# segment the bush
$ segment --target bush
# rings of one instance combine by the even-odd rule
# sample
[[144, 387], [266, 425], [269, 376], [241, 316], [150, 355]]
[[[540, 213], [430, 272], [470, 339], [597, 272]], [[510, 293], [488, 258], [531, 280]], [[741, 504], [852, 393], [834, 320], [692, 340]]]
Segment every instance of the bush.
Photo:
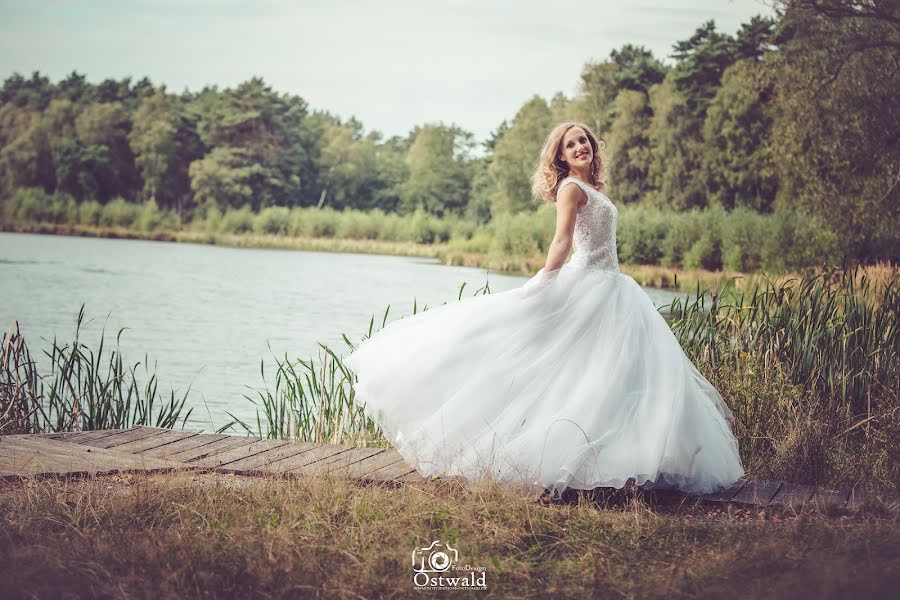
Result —
[[292, 210], [290, 228], [291, 234], [295, 236], [310, 237], [334, 237], [337, 229], [338, 213], [332, 208], [327, 206], [320, 209], [313, 207], [296, 208]]
[[254, 217], [253, 224], [253, 230], [258, 234], [287, 235], [291, 227], [291, 212], [289, 208], [281, 206], [271, 206], [263, 209]]
[[654, 208], [637, 206], [629, 206], [620, 211], [617, 239], [619, 250], [619, 257], [622, 262], [633, 264], [659, 264], [663, 254], [663, 243], [666, 239], [669, 227], [667, 215], [659, 210]]
[[127, 202], [124, 198], [118, 197], [102, 207], [99, 224], [106, 227], [121, 227], [128, 228], [133, 227], [135, 223], [138, 219], [141, 211], [141, 207], [135, 204]]
[[102, 206], [98, 201], [90, 200], [82, 203], [78, 208], [78, 223], [87, 226], [95, 226], [99, 225], [102, 210]]
[[388, 241], [401, 241], [403, 234], [403, 227], [404, 219], [400, 215], [393, 213], [389, 214], [386, 214], [379, 234], [380, 239]]
[[237, 234], [251, 232], [253, 231], [254, 216], [249, 205], [245, 205], [238, 209], [228, 209], [223, 216], [220, 223], [220, 232], [227, 233]]
[[662, 253], [661, 262], [664, 266], [677, 267], [682, 265], [684, 257], [700, 238], [702, 234], [702, 214], [697, 208], [688, 212], [667, 214], [666, 218], [669, 222], [667, 235], [662, 242]]
[[400, 234], [401, 240], [410, 242], [428, 244], [449, 239], [450, 231], [446, 224], [436, 217], [428, 213], [421, 207], [417, 207], [414, 212], [403, 217], [403, 222], [400, 228]]
[[223, 213], [215, 203], [207, 203], [204, 212], [204, 216], [202, 222], [202, 226], [205, 231], [209, 233], [213, 233], [221, 231], [221, 226], [223, 217]]
[[700, 213], [700, 236], [685, 254], [682, 260], [682, 264], [685, 269], [702, 268], [709, 270], [718, 270], [722, 268], [722, 229], [727, 216], [724, 210], [719, 206], [715, 206]]
[[[379, 215], [380, 211], [368, 213], [355, 209], [344, 209], [338, 216], [335, 232], [335, 237], [345, 239], [377, 239], [379, 232]], [[381, 216], [383, 219], [383, 212]]]
[[813, 216], [781, 208], [769, 217], [768, 229], [769, 233], [763, 247], [762, 258], [763, 268], [767, 270], [783, 271], [800, 269], [804, 267], [817, 266], [826, 263], [839, 262], [841, 252], [840, 241], [836, 233], [823, 222]]
[[141, 231], [146, 232], [154, 231], [162, 227], [165, 215], [159, 208], [155, 200], [151, 199], [142, 206], [135, 224], [136, 228]]
[[48, 208], [43, 220], [54, 223], [73, 223], [77, 222], [78, 216], [78, 205], [74, 198], [67, 194], [60, 194], [50, 197]]
[[470, 238], [466, 238], [465, 235], [457, 235], [451, 238], [448, 243], [448, 251], [455, 251], [481, 253], [489, 253], [493, 237], [487, 228], [482, 228], [473, 234]]
[[731, 212], [725, 222], [722, 237], [722, 242], [724, 250], [723, 263], [727, 269], [745, 272], [756, 271], [761, 267], [762, 251], [766, 234], [766, 217], [741, 206]]
[[4, 205], [4, 218], [11, 220], [23, 222], [39, 222], [48, 220], [48, 215], [51, 211], [52, 196], [48, 194], [41, 188], [32, 187], [30, 188], [20, 188], [15, 190], [9, 199]]

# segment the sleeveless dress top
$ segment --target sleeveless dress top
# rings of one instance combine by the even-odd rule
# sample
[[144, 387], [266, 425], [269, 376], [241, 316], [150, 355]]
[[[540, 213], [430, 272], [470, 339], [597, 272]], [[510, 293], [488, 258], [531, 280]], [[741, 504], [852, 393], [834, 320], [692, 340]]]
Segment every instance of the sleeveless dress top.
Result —
[[613, 270], [618, 271], [619, 265], [617, 254], [616, 233], [618, 210], [607, 196], [576, 177], [571, 176], [566, 178], [559, 184], [557, 197], [566, 185], [574, 183], [587, 193], [587, 202], [577, 209], [574, 234], [573, 238], [575, 249], [569, 261], [572, 266], [596, 270]]

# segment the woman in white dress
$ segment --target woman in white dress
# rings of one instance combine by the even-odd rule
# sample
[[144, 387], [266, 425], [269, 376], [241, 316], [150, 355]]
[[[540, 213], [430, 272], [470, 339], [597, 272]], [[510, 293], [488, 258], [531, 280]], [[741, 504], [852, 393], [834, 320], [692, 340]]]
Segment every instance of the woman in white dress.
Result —
[[[353, 385], [359, 403], [408, 463], [424, 476], [460, 476], [470, 482], [487, 478], [509, 484], [521, 484], [528, 494], [544, 488], [541, 498], [560, 497], [564, 490], [633, 486], [677, 488], [692, 493], [708, 493], [734, 484], [744, 473], [736, 440], [729, 426], [734, 417], [719, 394], [687, 358], [665, 320], [635, 280], [619, 272], [615, 240], [617, 208], [602, 192], [607, 178], [601, 143], [586, 125], [568, 122], [556, 126], [545, 141], [533, 179], [534, 195], [556, 205], [557, 225], [544, 268], [517, 289], [462, 299], [394, 321], [361, 343], [343, 362], [358, 376]], [[575, 251], [565, 263], [574, 242]]]

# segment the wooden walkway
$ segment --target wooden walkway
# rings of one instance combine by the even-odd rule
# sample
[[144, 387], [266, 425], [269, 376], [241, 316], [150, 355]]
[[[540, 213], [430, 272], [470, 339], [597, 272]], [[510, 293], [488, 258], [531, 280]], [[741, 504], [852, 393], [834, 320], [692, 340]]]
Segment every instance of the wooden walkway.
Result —
[[[0, 437], [0, 477], [93, 475], [140, 471], [153, 472], [178, 470], [211, 471], [254, 476], [271, 475], [288, 476], [335, 475], [365, 482], [390, 482], [398, 484], [426, 480], [405, 462], [397, 451], [392, 449], [280, 441], [220, 434], [203, 434], [142, 426], [127, 429], [32, 435], [9, 435]], [[809, 485], [766, 481], [741, 481], [729, 490], [697, 497], [703, 502], [730, 503], [760, 507], [799, 507], [811, 503], [827, 509], [858, 510], [866, 501], [881, 503], [890, 510], [900, 511], [900, 494], [890, 492], [878, 494], [852, 489], [833, 490]], [[673, 495], [694, 497], [678, 492], [652, 492]]]

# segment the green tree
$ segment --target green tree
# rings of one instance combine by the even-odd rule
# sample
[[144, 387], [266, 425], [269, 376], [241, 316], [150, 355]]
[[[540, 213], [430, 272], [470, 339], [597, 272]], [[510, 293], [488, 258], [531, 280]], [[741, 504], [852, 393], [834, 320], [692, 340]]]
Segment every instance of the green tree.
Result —
[[620, 68], [617, 63], [606, 61], [586, 63], [582, 70], [579, 86], [579, 92], [574, 102], [573, 111], [573, 116], [575, 120], [582, 122], [592, 128], [597, 135], [603, 137], [608, 129], [612, 118], [613, 101], [619, 90], [618, 73]]
[[376, 144], [374, 138], [357, 139], [357, 134], [349, 127], [335, 124], [328, 127], [319, 142], [320, 148], [316, 163], [319, 173], [319, 179], [328, 193], [329, 204], [335, 208], [351, 207], [366, 208], [370, 205], [370, 185], [375, 167]]
[[772, 159], [770, 146], [766, 143], [772, 135], [770, 109], [768, 105], [770, 90], [753, 75], [760, 69], [756, 62], [744, 59], [727, 68], [722, 83], [708, 109], [703, 132], [705, 143], [703, 152], [702, 177], [708, 191], [710, 201], [717, 203], [729, 210], [741, 206], [767, 213], [771, 208], [777, 189], [776, 167]]
[[75, 118], [75, 132], [77, 140], [80, 145], [90, 149], [83, 152], [84, 156], [97, 156], [91, 160], [97, 167], [97, 189], [93, 197], [103, 202], [114, 197], [134, 198], [139, 184], [139, 176], [135, 167], [134, 158], [128, 140], [131, 124], [129, 113], [120, 102], [94, 102], [83, 107]]
[[610, 60], [618, 66], [613, 78], [617, 90], [630, 90], [642, 92], [646, 94], [651, 86], [662, 82], [664, 77], [668, 70], [664, 64], [654, 57], [651, 51], [643, 47], [630, 44], [626, 44], [619, 50], [613, 50], [610, 55]]
[[197, 204], [216, 204], [220, 209], [237, 208], [252, 204], [254, 199], [254, 190], [253, 185], [264, 172], [264, 168], [257, 164], [247, 157], [242, 149], [223, 146], [213, 149], [202, 158], [191, 163], [189, 172], [194, 198]]
[[650, 165], [648, 169], [648, 188], [647, 201], [652, 205], [683, 210], [693, 207], [700, 207], [706, 204], [705, 188], [697, 174], [700, 168], [703, 144], [701, 134], [697, 132], [693, 117], [684, 95], [675, 88], [674, 76], [671, 71], [661, 83], [652, 87], [649, 94], [652, 114], [648, 131], [648, 138], [650, 145]]
[[773, 132], [771, 146], [779, 174], [778, 203], [812, 211], [837, 232], [846, 245], [843, 252], [849, 257], [866, 261], [878, 257], [900, 260], [900, 243], [896, 234], [900, 227], [900, 104], [897, 100], [900, 83], [900, 4], [883, 0], [789, 0], [778, 3], [780, 19], [772, 40], [779, 50], [767, 58], [765, 72], [773, 88]]
[[197, 143], [191, 144], [192, 136], [188, 124], [178, 109], [177, 100], [161, 91], [144, 98], [133, 114], [133, 125], [129, 138], [130, 146], [142, 179], [142, 193], [145, 201], [153, 201], [164, 210], [174, 209], [181, 215], [189, 208], [190, 184], [188, 169], [190, 162], [197, 157]]
[[303, 196], [304, 189], [300, 183], [305, 179], [313, 179], [315, 169], [309, 151], [314, 140], [306, 126], [307, 104], [300, 97], [276, 94], [261, 78], [253, 78], [232, 89], [219, 92], [214, 88], [203, 91], [191, 108], [197, 116], [197, 129], [199, 137], [208, 149], [232, 149], [218, 154], [219, 159], [227, 156], [227, 160], [213, 160], [219, 169], [233, 168], [239, 171], [226, 179], [244, 182], [252, 191], [252, 210], [258, 210], [262, 207], [276, 204], [287, 205], [298, 203]]
[[469, 185], [467, 164], [470, 158], [473, 143], [471, 134], [455, 126], [446, 126], [442, 124], [428, 124], [414, 129], [410, 135], [411, 143], [407, 155], [408, 179], [404, 182], [401, 192], [401, 206], [404, 213], [413, 212], [418, 207], [438, 216], [449, 214], [459, 215], [464, 211], [468, 196]]
[[497, 142], [489, 168], [489, 173], [494, 182], [494, 188], [491, 194], [491, 214], [496, 215], [503, 213], [514, 213], [535, 208], [536, 204], [532, 197], [530, 179], [533, 172], [537, 165], [538, 155], [546, 137], [556, 121], [546, 101], [538, 96], [534, 96], [520, 108], [509, 127]]
[[651, 164], [651, 157], [648, 133], [652, 115], [646, 94], [641, 91], [624, 89], [615, 98], [615, 114], [608, 137], [609, 143], [607, 155], [610, 162], [609, 173], [612, 192], [619, 201], [627, 203], [639, 201], [646, 195], [649, 185], [648, 174]]

